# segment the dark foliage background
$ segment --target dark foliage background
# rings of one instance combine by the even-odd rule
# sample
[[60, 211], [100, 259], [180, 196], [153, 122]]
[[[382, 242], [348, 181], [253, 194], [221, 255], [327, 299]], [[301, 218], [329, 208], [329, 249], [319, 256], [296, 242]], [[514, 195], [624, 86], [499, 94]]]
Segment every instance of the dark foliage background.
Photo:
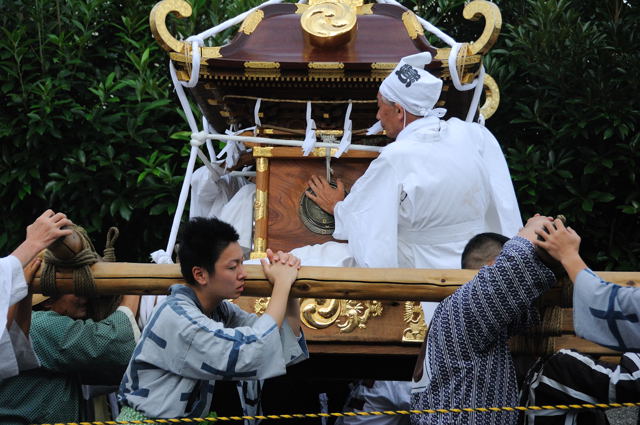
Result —
[[[0, 48], [0, 188], [4, 219], [0, 240], [0, 253], [5, 256], [21, 241], [25, 227], [46, 207], [65, 211], [73, 220], [85, 226], [101, 248], [108, 226], [118, 225], [123, 233], [117, 247], [120, 260], [144, 261], [151, 250], [164, 247], [183, 178], [187, 149], [178, 132], [188, 129], [168, 78], [168, 58], [151, 37], [147, 19], [154, 0], [0, 0], [3, 8]], [[501, 8], [504, 23], [500, 39], [484, 63], [501, 88], [500, 111], [486, 123], [500, 140], [509, 161], [523, 215], [564, 213], [583, 237], [583, 254], [594, 269], [640, 269], [640, 191], [637, 174], [640, 170], [640, 85], [637, 74], [640, 70], [640, 8], [636, 2], [620, 0], [495, 0]], [[462, 42], [475, 40], [484, 25], [462, 19], [463, 0], [405, 0], [405, 4]], [[258, 0], [191, 0], [195, 10], [191, 18], [172, 22], [174, 34], [191, 35], [259, 4]], [[234, 33], [232, 28], [209, 42], [220, 46]]]

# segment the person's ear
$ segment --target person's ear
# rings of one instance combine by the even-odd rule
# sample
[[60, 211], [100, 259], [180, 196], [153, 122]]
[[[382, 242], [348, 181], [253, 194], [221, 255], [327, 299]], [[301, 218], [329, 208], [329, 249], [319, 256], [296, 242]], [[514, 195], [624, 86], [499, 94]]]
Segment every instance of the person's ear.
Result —
[[205, 285], [208, 281], [208, 273], [203, 267], [195, 266], [192, 269], [192, 274], [194, 279], [197, 283], [201, 285]]

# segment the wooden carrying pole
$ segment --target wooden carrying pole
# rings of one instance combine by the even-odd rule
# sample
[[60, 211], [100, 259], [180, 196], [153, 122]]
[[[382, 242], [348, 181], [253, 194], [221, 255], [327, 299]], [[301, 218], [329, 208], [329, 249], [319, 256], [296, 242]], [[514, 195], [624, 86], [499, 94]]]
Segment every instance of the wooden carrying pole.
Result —
[[[477, 271], [471, 270], [401, 269], [344, 268], [328, 267], [301, 267], [291, 293], [293, 297], [308, 298], [332, 298], [361, 300], [440, 301], [451, 294], [463, 284], [473, 278]], [[95, 281], [98, 294], [105, 295], [128, 294], [149, 295], [167, 294], [169, 286], [176, 283], [184, 283], [178, 264], [103, 263], [96, 263], [91, 268]], [[243, 296], [270, 297], [272, 287], [266, 278], [260, 265], [244, 265], [247, 274]], [[633, 286], [640, 283], [640, 272], [598, 272], [603, 279], [625, 286]], [[56, 286], [59, 293], [73, 293], [72, 270], [62, 270], [56, 273]], [[547, 295], [546, 304], [561, 304], [561, 289], [554, 289]], [[41, 293], [40, 270], [34, 279], [33, 288], [36, 293]]]

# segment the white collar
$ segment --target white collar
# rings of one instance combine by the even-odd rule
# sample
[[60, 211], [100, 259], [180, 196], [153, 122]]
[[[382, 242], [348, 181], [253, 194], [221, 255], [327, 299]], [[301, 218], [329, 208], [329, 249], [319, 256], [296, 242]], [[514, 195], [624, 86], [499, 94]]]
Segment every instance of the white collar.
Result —
[[427, 117], [421, 118], [414, 121], [409, 124], [397, 135], [396, 140], [400, 140], [406, 138], [411, 137], [411, 135], [418, 133], [430, 133], [435, 136], [444, 127], [445, 121], [433, 116], [429, 116]]

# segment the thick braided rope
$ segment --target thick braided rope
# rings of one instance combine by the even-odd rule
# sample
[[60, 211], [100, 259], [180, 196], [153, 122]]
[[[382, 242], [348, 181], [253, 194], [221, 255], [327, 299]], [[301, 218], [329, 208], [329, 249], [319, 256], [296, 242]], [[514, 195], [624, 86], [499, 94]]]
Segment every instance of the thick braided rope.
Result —
[[442, 414], [480, 412], [478, 413], [499, 412], [530, 411], [559, 410], [602, 409], [626, 407], [640, 407], [640, 402], [630, 402], [628, 403], [605, 403], [558, 405], [502, 407], [468, 408], [430, 409], [383, 411], [366, 411], [349, 412], [293, 414], [269, 415], [243, 416], [192, 418], [152, 419], [120, 421], [71, 422], [66, 424], [60, 423], [51, 424], [45, 423], [39, 425], [105, 425], [128, 424], [150, 424], [195, 423], [204, 422], [256, 420], [277, 419], [295, 419], [363, 416], [382, 416], [424, 414]]
[[96, 287], [90, 267], [98, 261], [98, 256], [94, 247], [86, 232], [82, 227], [73, 225], [73, 229], [81, 238], [83, 249], [72, 258], [68, 260], [62, 260], [56, 257], [48, 250], [44, 254], [44, 265], [41, 277], [41, 281], [42, 291], [44, 295], [54, 296], [58, 295], [55, 281], [56, 267], [73, 269], [74, 294], [85, 296], [92, 296], [96, 294]]

